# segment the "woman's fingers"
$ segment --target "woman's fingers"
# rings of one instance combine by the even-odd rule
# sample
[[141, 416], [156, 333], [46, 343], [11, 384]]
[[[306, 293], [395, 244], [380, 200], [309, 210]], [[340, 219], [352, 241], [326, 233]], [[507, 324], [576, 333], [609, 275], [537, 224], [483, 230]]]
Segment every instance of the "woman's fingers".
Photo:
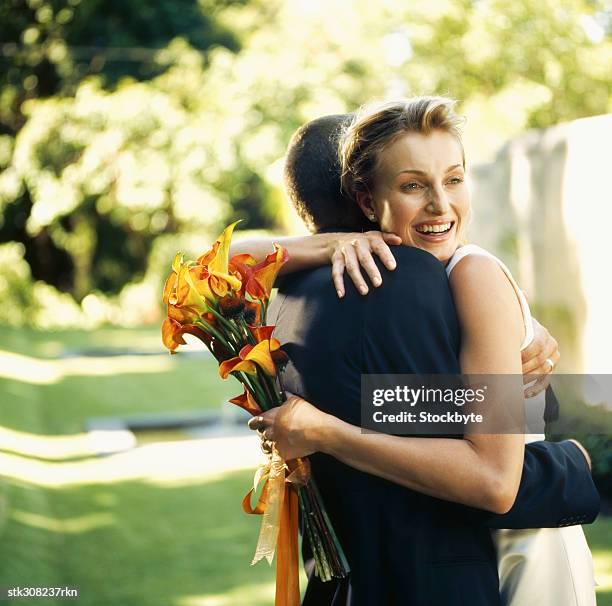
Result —
[[247, 424], [250, 429], [256, 431], [263, 443], [273, 441], [273, 428], [267, 419], [263, 416], [255, 416], [250, 419]]
[[396, 266], [396, 262], [394, 257], [388, 245], [385, 241], [381, 240], [376, 240], [371, 243], [371, 248], [374, 253], [380, 258], [383, 264], [386, 268], [390, 270], [394, 270]]
[[345, 295], [344, 279], [345, 263], [343, 254], [338, 251], [332, 257], [332, 278], [338, 297], [341, 298]]
[[522, 371], [524, 375], [540, 373], [540, 368], [546, 365], [551, 366], [545, 361], [548, 359], [552, 360], [556, 366], [560, 356], [557, 342], [547, 329], [533, 318], [532, 320], [534, 332], [534, 337], [531, 343], [521, 352], [522, 362]]
[[371, 248], [362, 242], [358, 241], [355, 246], [357, 258], [361, 266], [366, 272], [374, 286], [377, 287], [383, 282], [379, 271], [374, 261]]
[[551, 374], [541, 374], [543, 375], [538, 375], [538, 377], [534, 383], [527, 388], [525, 390], [524, 394], [526, 398], [531, 398], [537, 395], [543, 391], [549, 386], [551, 379]]
[[262, 430], [266, 427], [265, 417], [261, 416], [255, 416], [248, 420], [248, 424], [249, 429], [257, 431]]
[[358, 258], [354, 246], [344, 246], [342, 250], [344, 257], [344, 261], [347, 273], [348, 273], [359, 292], [364, 295], [368, 293], [369, 290], [365, 281], [361, 273]]
[[526, 362], [523, 366], [523, 371], [524, 383], [527, 383], [533, 380], [534, 375], [545, 375], [552, 372], [560, 360], [560, 353], [558, 349], [550, 347], [543, 350], [535, 357]]
[[373, 255], [376, 254], [387, 269], [392, 270], [396, 268], [396, 261], [389, 247], [401, 244], [401, 238], [395, 234], [386, 232], [372, 231], [360, 234], [350, 234], [350, 238], [340, 238], [333, 244], [331, 257], [332, 269], [332, 279], [339, 298], [345, 296], [344, 273], [348, 273], [359, 292], [364, 295], [368, 293], [369, 289], [362, 273], [362, 268], [375, 287], [382, 285], [382, 277]]
[[402, 244], [402, 240], [401, 237], [396, 234], [389, 232], [381, 232], [382, 237], [384, 241], [388, 244], [393, 245], [398, 245]]

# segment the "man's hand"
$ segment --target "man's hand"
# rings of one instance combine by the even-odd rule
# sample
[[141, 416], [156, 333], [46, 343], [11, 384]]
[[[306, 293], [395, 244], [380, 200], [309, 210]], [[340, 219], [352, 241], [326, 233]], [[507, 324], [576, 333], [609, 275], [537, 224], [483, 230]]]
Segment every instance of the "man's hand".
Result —
[[392, 233], [373, 231], [363, 233], [338, 233], [329, 246], [329, 254], [332, 265], [332, 277], [338, 296], [343, 297], [345, 293], [344, 284], [344, 271], [348, 273], [360, 293], [364, 295], [368, 293], [368, 287], [360, 269], [364, 269], [374, 287], [382, 285], [382, 277], [374, 261], [373, 254], [377, 255], [387, 269], [392, 270], [397, 266], [389, 245], [399, 245], [403, 242], [400, 237]]
[[528, 383], [534, 380], [536, 374], [537, 376], [535, 383], [527, 388], [525, 392], [526, 397], [533, 397], [548, 387], [550, 380], [550, 376], [557, 364], [560, 358], [560, 354], [557, 342], [543, 325], [533, 318], [532, 319], [534, 330], [534, 339], [528, 347], [521, 352], [522, 361], [523, 383]]

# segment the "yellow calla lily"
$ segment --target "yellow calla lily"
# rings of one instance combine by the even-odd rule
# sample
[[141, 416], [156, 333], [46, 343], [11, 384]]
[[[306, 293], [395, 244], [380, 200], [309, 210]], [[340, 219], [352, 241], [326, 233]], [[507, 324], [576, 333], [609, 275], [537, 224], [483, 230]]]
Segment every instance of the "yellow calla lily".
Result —
[[180, 307], [187, 307], [202, 313], [206, 312], [208, 306], [206, 302], [205, 293], [201, 293], [194, 280], [192, 269], [187, 262], [180, 269], [178, 275], [174, 300], [170, 297], [170, 303]]
[[276, 367], [272, 355], [272, 353], [280, 348], [280, 342], [276, 339], [262, 340], [256, 345], [247, 345], [243, 347], [238, 356], [222, 362], [219, 368], [219, 374], [224, 380], [231, 372], [243, 372], [253, 375], [257, 374], [257, 365], [268, 375], [274, 376], [276, 372]]
[[267, 297], [269, 297], [273, 287], [274, 282], [281, 267], [288, 259], [288, 252], [281, 246], [274, 243], [275, 252], [266, 256], [265, 260], [254, 268], [254, 275], [256, 279], [263, 288]]
[[236, 221], [225, 228], [221, 235], [217, 239], [216, 243], [220, 243], [214, 256], [208, 263], [208, 271], [213, 275], [228, 274], [229, 253], [230, 249], [232, 235], [235, 227], [239, 221]]
[[237, 292], [241, 289], [242, 283], [238, 278], [230, 273], [229, 268], [229, 253], [231, 242], [232, 233], [239, 220], [228, 226], [217, 239], [210, 250], [199, 257], [196, 261], [196, 266], [202, 266], [208, 273], [208, 287], [210, 291], [211, 300], [215, 300], [219, 297], [226, 296], [230, 290]]

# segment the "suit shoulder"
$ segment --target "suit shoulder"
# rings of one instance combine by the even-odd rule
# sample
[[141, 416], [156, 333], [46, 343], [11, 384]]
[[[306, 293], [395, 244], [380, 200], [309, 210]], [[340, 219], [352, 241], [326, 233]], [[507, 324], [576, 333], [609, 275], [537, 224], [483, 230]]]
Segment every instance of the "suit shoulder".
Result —
[[388, 297], [393, 293], [398, 295], [412, 293], [417, 288], [422, 291], [430, 291], [448, 290], [448, 281], [444, 266], [438, 259], [428, 252], [412, 247], [398, 247], [393, 249], [393, 253], [396, 259], [397, 265], [395, 269], [390, 271], [383, 267], [381, 263], [377, 263], [383, 277], [383, 285], [375, 291], [387, 292], [384, 296]]

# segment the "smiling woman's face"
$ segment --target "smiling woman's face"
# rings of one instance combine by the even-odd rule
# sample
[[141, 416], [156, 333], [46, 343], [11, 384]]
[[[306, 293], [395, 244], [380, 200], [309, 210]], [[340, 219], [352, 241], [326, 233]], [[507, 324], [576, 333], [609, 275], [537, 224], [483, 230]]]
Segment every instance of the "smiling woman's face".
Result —
[[[450, 133], [440, 130], [435, 130], [426, 135], [419, 133], [409, 133], [402, 135], [380, 153], [372, 193], [371, 204], [382, 230], [396, 233], [401, 237], [404, 244], [424, 249], [446, 264], [462, 241], [470, 206], [469, 192], [465, 182], [463, 150], [458, 140]], [[364, 207], [365, 200], [360, 205]]]

